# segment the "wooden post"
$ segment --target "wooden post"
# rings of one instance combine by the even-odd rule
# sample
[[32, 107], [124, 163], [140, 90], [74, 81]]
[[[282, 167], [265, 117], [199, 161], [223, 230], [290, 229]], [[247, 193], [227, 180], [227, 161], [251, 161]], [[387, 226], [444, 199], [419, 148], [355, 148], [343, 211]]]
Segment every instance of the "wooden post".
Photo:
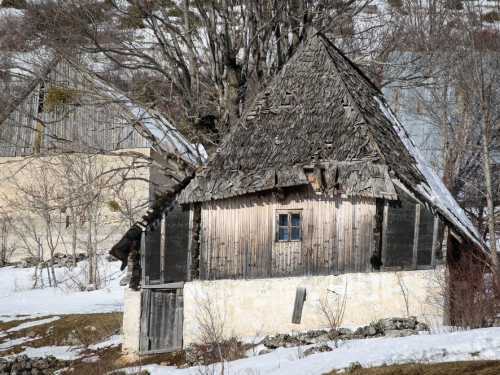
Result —
[[292, 318], [292, 323], [296, 324], [300, 324], [303, 307], [304, 302], [306, 298], [306, 289], [303, 287], [298, 287], [296, 291], [296, 295], [295, 300], [293, 313]]
[[416, 204], [415, 211], [415, 222], [413, 252], [412, 265], [412, 269], [415, 270], [417, 269], [417, 261], [418, 241], [419, 233], [420, 213], [421, 206], [420, 204]]
[[382, 233], [382, 245], [381, 252], [382, 252], [381, 256], [382, 262], [381, 271], [383, 272], [385, 269], [386, 260], [387, 238], [388, 216], [388, 201], [386, 200], [385, 199], [383, 211]]

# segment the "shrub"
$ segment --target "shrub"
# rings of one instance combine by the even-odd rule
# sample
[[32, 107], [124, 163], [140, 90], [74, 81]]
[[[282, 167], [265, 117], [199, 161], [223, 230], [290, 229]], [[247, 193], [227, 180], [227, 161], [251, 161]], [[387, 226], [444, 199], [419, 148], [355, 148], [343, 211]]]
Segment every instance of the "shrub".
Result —
[[403, 0], [387, 0], [387, 3], [391, 6], [397, 8], [401, 8], [403, 5]]
[[492, 23], [496, 21], [500, 21], [500, 14], [496, 11], [490, 11], [483, 15], [483, 21], [490, 23]]
[[48, 87], [44, 101], [44, 111], [51, 112], [61, 114], [64, 110], [64, 106], [71, 104], [76, 104], [77, 100], [79, 96], [76, 90], [72, 88], [68, 87], [59, 87], [52, 83]]
[[2, 4], [1, 2], [2, 7], [9, 8], [22, 9], [26, 9], [26, 0], [2, 0]]

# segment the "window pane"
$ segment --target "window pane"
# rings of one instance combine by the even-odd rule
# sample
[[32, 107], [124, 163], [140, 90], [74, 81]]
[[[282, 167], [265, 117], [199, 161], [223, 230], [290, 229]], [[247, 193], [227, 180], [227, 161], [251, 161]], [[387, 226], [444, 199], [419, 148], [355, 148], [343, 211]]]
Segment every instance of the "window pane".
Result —
[[286, 214], [280, 214], [279, 217], [279, 226], [288, 226], [288, 215]]
[[291, 217], [291, 226], [300, 226], [300, 214], [292, 214]]
[[291, 230], [291, 240], [300, 240], [300, 228], [298, 227], [292, 227]]
[[280, 227], [279, 230], [279, 240], [288, 240], [288, 228], [284, 228]]

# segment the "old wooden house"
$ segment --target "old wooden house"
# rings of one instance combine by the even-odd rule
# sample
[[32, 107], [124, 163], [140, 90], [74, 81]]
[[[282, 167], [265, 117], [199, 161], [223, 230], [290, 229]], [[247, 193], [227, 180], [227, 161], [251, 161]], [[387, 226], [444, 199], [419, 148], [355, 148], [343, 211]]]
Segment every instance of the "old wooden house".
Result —
[[479, 250], [482, 245], [479, 234], [438, 177], [425, 162], [401, 125], [392, 113], [380, 92], [356, 65], [352, 62], [323, 35], [311, 33], [265, 91], [260, 94], [216, 150], [197, 171], [189, 185], [158, 214], [151, 217], [142, 237], [141, 260], [141, 284], [137, 291], [126, 291], [124, 351], [130, 355], [175, 349], [196, 340], [201, 306], [224, 309], [225, 328], [242, 335], [322, 327], [316, 308], [319, 301], [330, 298], [347, 298], [344, 324], [361, 324], [383, 317], [411, 314], [434, 321], [444, 319], [443, 305], [430, 303], [433, 277], [443, 274], [435, 266], [447, 255]]
[[[117, 194], [125, 191], [131, 207], [143, 207], [163, 193], [173, 194], [178, 191], [179, 183], [190, 177], [203, 158], [200, 150], [185, 139], [164, 115], [146, 105], [141, 105], [131, 100], [72, 58], [56, 58], [42, 73], [34, 78], [23, 94], [13, 100], [7, 110], [0, 114], [0, 158], [3, 166], [0, 172], [0, 192], [8, 198], [0, 202], [0, 209], [4, 208], [11, 196], [15, 196], [17, 188], [33, 182], [26, 165], [36, 169], [37, 165], [46, 167], [49, 174], [57, 168], [56, 162], [52, 162], [50, 158], [60, 154], [75, 155], [81, 154], [98, 156], [109, 184], [114, 186], [104, 198], [100, 216], [102, 221], [98, 228], [102, 233], [102, 247], [107, 249], [123, 235], [123, 227], [120, 231], [121, 216], [107, 208], [107, 202], [116, 199]], [[71, 223], [65, 219], [61, 231], [66, 243], [71, 243], [72, 232], [67, 229]], [[27, 214], [21, 208], [18, 213], [14, 207], [5, 207], [13, 217], [22, 217]], [[66, 252], [61, 244], [57, 251]], [[17, 180], [14, 185], [11, 176], [16, 176]], [[120, 176], [125, 176], [123, 181], [119, 181]]]

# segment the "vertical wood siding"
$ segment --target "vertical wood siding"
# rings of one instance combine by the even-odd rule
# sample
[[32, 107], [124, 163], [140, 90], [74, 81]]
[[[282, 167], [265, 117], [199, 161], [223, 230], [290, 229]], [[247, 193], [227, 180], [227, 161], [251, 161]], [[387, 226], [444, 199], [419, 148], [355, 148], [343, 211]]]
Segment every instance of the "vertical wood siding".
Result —
[[[85, 76], [61, 62], [48, 74], [44, 82], [37, 85], [10, 115], [5, 120], [0, 128], [0, 156], [20, 156], [33, 154], [36, 142], [38, 122], [42, 124], [40, 142], [40, 152], [49, 152], [65, 150], [80, 151], [106, 151], [129, 148], [150, 147], [150, 143], [132, 126], [134, 122], [132, 113], [123, 110], [116, 102], [116, 98], [104, 95], [102, 88], [94, 87], [95, 83], [91, 82]], [[78, 96], [76, 104], [61, 104], [62, 113], [58, 114], [45, 110], [39, 113], [39, 105], [43, 105], [43, 98], [51, 84], [61, 88], [68, 87], [76, 92]]]
[[[372, 269], [369, 261], [374, 249], [373, 231], [376, 202], [374, 198], [355, 197], [342, 195], [329, 196], [315, 193], [311, 186], [289, 190], [284, 200], [278, 200], [270, 193], [254, 194], [220, 200], [204, 202], [202, 206], [200, 279], [206, 279], [283, 277], [309, 275], [324, 275], [355, 272], [368, 272]], [[276, 214], [281, 210], [301, 210], [302, 241], [276, 241]]]

